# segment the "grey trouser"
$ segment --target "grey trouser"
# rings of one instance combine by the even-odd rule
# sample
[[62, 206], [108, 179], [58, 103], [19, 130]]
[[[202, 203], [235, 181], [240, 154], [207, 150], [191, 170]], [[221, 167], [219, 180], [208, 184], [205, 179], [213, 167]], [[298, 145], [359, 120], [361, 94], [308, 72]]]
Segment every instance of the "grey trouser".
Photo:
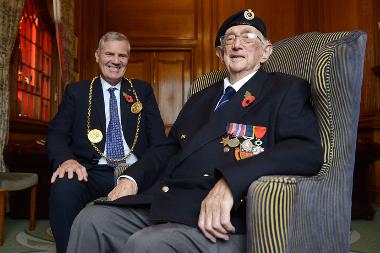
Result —
[[76, 218], [71, 229], [69, 242], [67, 253], [72, 253], [76, 252], [103, 253], [114, 252], [133, 253], [156, 252], [160, 253], [181, 252], [201, 252], [220, 253], [224, 252], [229, 253], [241, 253], [245, 252], [246, 244], [246, 235], [231, 235], [229, 241], [224, 241], [220, 240], [215, 243], [210, 242], [198, 229], [185, 225], [174, 223], [168, 223], [153, 225], [148, 218], [148, 210], [136, 208], [122, 208], [116, 207], [95, 205], [83, 209]]

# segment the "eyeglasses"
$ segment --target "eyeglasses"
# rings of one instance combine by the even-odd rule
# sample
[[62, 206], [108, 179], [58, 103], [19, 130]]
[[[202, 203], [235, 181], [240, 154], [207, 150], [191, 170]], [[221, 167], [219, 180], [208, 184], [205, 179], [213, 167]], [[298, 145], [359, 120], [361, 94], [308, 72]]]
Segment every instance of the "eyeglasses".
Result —
[[262, 40], [257, 34], [253, 33], [244, 33], [239, 35], [231, 34], [225, 35], [220, 38], [221, 45], [232, 45], [238, 37], [240, 38], [240, 42], [243, 44], [246, 44], [253, 43], [257, 37], [262, 43]]

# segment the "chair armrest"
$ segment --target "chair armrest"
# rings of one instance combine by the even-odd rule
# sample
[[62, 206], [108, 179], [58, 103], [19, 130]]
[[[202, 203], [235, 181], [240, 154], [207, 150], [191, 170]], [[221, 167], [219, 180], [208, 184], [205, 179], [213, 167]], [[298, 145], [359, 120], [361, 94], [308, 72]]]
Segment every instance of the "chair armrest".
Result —
[[289, 229], [293, 210], [295, 194], [297, 190], [297, 179], [301, 177], [277, 176], [264, 176], [253, 182], [249, 188], [247, 196], [247, 230], [248, 252], [268, 252], [285, 253], [288, 245]]

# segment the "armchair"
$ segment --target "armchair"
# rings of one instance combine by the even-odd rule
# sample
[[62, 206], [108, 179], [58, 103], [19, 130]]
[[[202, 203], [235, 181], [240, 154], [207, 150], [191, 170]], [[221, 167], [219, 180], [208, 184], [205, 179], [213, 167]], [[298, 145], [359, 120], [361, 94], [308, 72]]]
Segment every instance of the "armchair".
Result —
[[[318, 118], [321, 131], [321, 140], [324, 150], [324, 162], [319, 174], [313, 177], [289, 176], [268, 176], [262, 177], [252, 183], [248, 191], [247, 200], [247, 232], [248, 252], [303, 253], [330, 253], [348, 252], [350, 235], [352, 182], [360, 101], [366, 38], [366, 33], [359, 31], [346, 32], [323, 33], [313, 32], [299, 35], [274, 43], [274, 49], [269, 61], [262, 67], [269, 72], [281, 72], [297, 76], [309, 81], [311, 85], [312, 102]], [[210, 73], [199, 78], [194, 82], [189, 91], [189, 96], [222, 79], [227, 75], [226, 69]]]

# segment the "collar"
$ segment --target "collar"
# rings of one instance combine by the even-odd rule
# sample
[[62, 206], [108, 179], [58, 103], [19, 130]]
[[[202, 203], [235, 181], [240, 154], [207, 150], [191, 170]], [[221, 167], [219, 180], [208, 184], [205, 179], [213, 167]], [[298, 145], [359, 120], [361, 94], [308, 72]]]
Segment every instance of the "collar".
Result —
[[251, 78], [258, 71], [256, 71], [252, 73], [247, 75], [235, 83], [233, 84], [231, 84], [228, 77], [227, 76], [224, 80], [224, 90], [223, 95], [224, 93], [226, 88], [229, 86], [233, 87], [236, 92]]
[[105, 93], [108, 89], [112, 87], [115, 88], [120, 91], [121, 85], [121, 80], [118, 84], [114, 85], [109, 84], [107, 81], [102, 78], [102, 76], [100, 76], [101, 83], [102, 85], [103, 93]]

